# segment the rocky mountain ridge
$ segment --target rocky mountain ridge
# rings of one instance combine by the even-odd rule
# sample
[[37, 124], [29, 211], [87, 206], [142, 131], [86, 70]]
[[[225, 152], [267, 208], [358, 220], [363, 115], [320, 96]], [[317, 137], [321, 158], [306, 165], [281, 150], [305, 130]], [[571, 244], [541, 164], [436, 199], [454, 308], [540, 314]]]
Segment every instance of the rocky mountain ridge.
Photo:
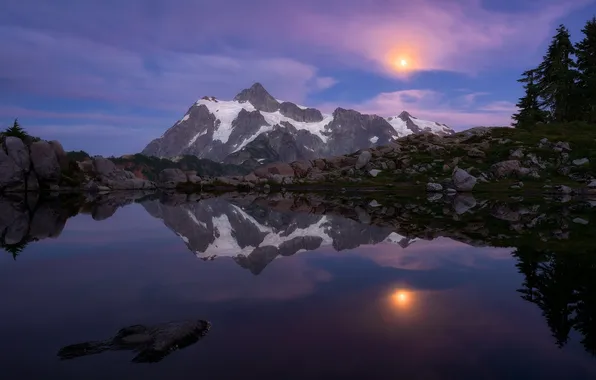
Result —
[[190, 107], [185, 115], [160, 137], [149, 143], [142, 154], [167, 158], [188, 154], [236, 165], [251, 163], [256, 167], [260, 164], [280, 161], [287, 162], [304, 159], [312, 159], [350, 153], [362, 149], [387, 144], [397, 138], [415, 133], [428, 132], [440, 135], [448, 135], [455, 132], [444, 124], [417, 119], [405, 111], [397, 116], [386, 118], [375, 115], [362, 114], [354, 110], [338, 108], [331, 114], [324, 114], [318, 110], [275, 99], [261, 84], [256, 83], [251, 87], [242, 91], [231, 101], [220, 100], [213, 97], [203, 97]]

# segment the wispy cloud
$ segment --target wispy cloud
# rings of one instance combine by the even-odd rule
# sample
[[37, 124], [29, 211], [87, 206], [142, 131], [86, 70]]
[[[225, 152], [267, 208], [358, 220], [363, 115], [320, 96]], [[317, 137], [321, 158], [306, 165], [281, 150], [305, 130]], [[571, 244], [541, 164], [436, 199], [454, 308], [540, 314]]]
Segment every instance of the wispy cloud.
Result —
[[333, 86], [336, 80], [327, 76], [320, 76], [316, 67], [289, 58], [262, 56], [258, 54], [244, 52], [226, 56], [217, 54], [201, 54], [188, 52], [160, 51], [148, 56], [135, 51], [73, 36], [42, 32], [15, 27], [0, 27], [0, 49], [7, 53], [0, 62], [0, 80], [6, 83], [4, 90], [8, 91], [58, 97], [97, 100], [161, 109], [182, 111], [197, 97], [208, 94], [219, 96], [236, 92], [256, 81], [262, 82], [273, 92], [279, 96], [302, 101], [308, 93]]

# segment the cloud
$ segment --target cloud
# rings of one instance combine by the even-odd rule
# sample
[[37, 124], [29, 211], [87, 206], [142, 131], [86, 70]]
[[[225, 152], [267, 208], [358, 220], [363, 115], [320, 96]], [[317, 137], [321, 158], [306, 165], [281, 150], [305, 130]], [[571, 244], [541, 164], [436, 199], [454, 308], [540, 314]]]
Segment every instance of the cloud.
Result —
[[[553, 23], [562, 16], [591, 2], [591, 0], [569, 2], [547, 1], [532, 9], [508, 13], [485, 9], [481, 0], [445, 1], [422, 0], [407, 2], [373, 1], [358, 6], [351, 5], [333, 13], [311, 10], [300, 17], [302, 27], [294, 37], [333, 51], [342, 62], [350, 62], [357, 67], [377, 70], [394, 75], [411, 72], [440, 70], [474, 74], [491, 67], [522, 66], [536, 58], [538, 46], [553, 34]], [[403, 58], [407, 63], [405, 72], [399, 63]], [[516, 59], [505, 59], [513, 54]]]
[[188, 53], [163, 50], [147, 54], [74, 36], [55, 33], [42, 33], [35, 30], [16, 27], [0, 27], [0, 49], [6, 53], [0, 63], [0, 81], [5, 83], [4, 91], [68, 98], [99, 100], [119, 104], [124, 104], [182, 112], [195, 99], [203, 95], [228, 96], [257, 81], [262, 82], [275, 96], [302, 101], [308, 93], [330, 87], [336, 83], [333, 78], [319, 75], [316, 67], [289, 58], [261, 55], [255, 53], [239, 52], [229, 55]]
[[[506, 126], [511, 125], [511, 115], [516, 112], [515, 104], [505, 101], [480, 102], [480, 96], [476, 93], [471, 93], [455, 96], [451, 96], [438, 91], [427, 89], [412, 89], [383, 93], [363, 102], [347, 105], [347, 108], [353, 108], [363, 113], [374, 114], [387, 117], [398, 115], [403, 109], [418, 118], [447, 124], [455, 129], [459, 129], [477, 126]], [[328, 112], [332, 111], [337, 105], [335, 104], [328, 103], [318, 106]]]

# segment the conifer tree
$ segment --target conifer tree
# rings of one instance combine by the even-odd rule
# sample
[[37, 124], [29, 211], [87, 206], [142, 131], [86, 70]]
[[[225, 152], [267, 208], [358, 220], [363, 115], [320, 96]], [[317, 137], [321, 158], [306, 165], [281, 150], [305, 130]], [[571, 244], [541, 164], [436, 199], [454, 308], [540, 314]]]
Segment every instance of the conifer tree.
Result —
[[586, 24], [582, 30], [584, 37], [576, 46], [577, 66], [578, 70], [577, 93], [578, 95], [577, 100], [580, 106], [581, 120], [592, 123], [596, 123], [596, 18], [591, 18]]
[[15, 119], [12, 127], [7, 128], [3, 133], [6, 136], [10, 136], [17, 137], [21, 139], [28, 137], [28, 135], [26, 131], [22, 128], [18, 122], [18, 119]]
[[578, 118], [578, 106], [575, 98], [576, 94], [576, 88], [575, 84], [577, 73], [573, 59], [575, 51], [574, 47], [570, 40], [569, 32], [564, 25], [560, 25], [557, 29], [557, 34], [554, 36], [542, 62], [535, 71], [536, 75], [536, 84], [538, 95], [540, 99], [540, 107], [548, 111], [550, 115], [550, 121], [559, 122], [565, 122], [572, 121]]
[[513, 127], [528, 129], [540, 122], [547, 122], [548, 113], [540, 108], [538, 90], [535, 80], [536, 70], [527, 70], [522, 74], [522, 78], [517, 81], [524, 84], [525, 94], [516, 105], [520, 109], [518, 113], [511, 116], [514, 120]]

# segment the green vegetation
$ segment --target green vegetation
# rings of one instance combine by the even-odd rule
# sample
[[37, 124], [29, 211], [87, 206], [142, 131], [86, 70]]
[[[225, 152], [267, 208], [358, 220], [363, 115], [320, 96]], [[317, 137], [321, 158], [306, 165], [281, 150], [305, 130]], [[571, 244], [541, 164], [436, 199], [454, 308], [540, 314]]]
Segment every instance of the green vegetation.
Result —
[[250, 173], [250, 168], [237, 165], [219, 163], [206, 159], [201, 159], [195, 156], [186, 155], [174, 161], [169, 159], [143, 155], [144, 154], [137, 154], [118, 157], [109, 157], [115, 164], [127, 170], [134, 172], [141, 172], [146, 179], [151, 180], [156, 180], [160, 172], [165, 169], [172, 168], [177, 168], [186, 171], [196, 171], [198, 176], [205, 177], [244, 175]]
[[560, 25], [548, 48], [543, 60], [536, 68], [525, 71], [519, 81], [524, 84], [525, 95], [516, 103], [520, 111], [513, 116], [515, 127], [523, 129], [533, 129], [541, 123], [555, 123], [584, 122], [592, 124], [592, 128], [596, 128], [596, 18], [591, 18], [582, 30], [584, 38], [574, 46], [571, 42], [569, 32], [564, 25]]
[[79, 151], [71, 151], [67, 152], [67, 156], [69, 160], [74, 161], [83, 161], [88, 158], [90, 158], [90, 155], [86, 152], [81, 150]]

